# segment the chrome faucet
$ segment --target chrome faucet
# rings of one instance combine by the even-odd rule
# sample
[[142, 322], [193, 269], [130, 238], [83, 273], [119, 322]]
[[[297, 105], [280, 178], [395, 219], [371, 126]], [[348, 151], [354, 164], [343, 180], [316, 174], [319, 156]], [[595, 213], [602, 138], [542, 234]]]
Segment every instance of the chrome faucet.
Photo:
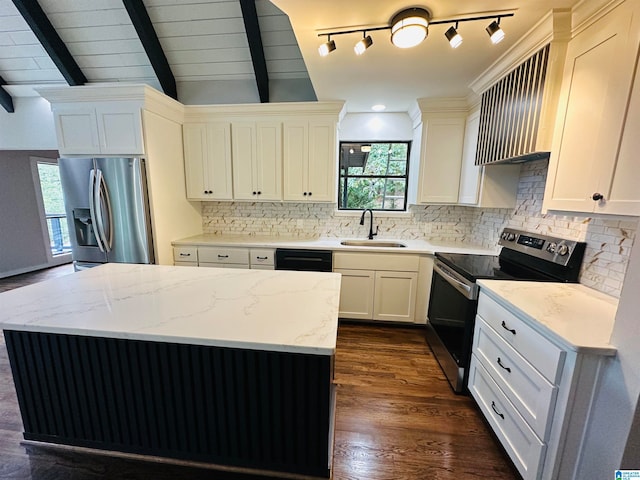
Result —
[[379, 226], [376, 226], [376, 230], [374, 234], [373, 229], [373, 213], [372, 209], [365, 209], [362, 214], [360, 221], [360, 225], [364, 225], [364, 221], [366, 213], [369, 212], [370, 214], [370, 227], [368, 237], [369, 240], [373, 240], [374, 236], [378, 235]]

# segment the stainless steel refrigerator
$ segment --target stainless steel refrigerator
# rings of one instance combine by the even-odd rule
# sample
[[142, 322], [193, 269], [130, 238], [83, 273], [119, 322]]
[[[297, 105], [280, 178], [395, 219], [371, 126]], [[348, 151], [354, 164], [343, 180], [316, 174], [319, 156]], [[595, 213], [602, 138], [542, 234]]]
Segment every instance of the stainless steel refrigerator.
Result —
[[70, 235], [75, 269], [79, 270], [110, 262], [146, 264], [154, 263], [153, 247], [144, 158], [59, 158], [59, 168]]

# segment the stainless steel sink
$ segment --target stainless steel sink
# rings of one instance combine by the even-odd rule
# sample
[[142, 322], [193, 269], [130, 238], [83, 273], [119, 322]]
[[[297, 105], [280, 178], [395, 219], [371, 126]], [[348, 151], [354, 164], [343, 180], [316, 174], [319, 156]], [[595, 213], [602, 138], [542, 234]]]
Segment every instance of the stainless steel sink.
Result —
[[363, 240], [344, 240], [340, 242], [340, 244], [346, 246], [376, 247], [393, 248], [399, 248], [406, 247], [406, 245], [402, 243], [391, 241], [385, 241]]

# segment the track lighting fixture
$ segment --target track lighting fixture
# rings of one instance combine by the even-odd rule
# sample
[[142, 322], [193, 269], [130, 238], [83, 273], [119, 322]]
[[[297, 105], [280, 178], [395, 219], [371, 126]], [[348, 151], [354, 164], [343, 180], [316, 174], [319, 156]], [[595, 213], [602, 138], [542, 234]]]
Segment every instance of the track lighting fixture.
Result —
[[318, 49], [320, 56], [326, 56], [330, 53], [336, 49], [335, 41], [331, 40], [330, 36], [328, 36], [327, 42], [324, 43], [320, 45]]
[[505, 35], [504, 31], [500, 28], [500, 19], [499, 17], [491, 23], [486, 29], [487, 33], [488, 33], [493, 44], [497, 44], [504, 39]]
[[457, 30], [458, 26], [458, 22], [456, 22], [455, 26], [451, 26], [445, 33], [445, 36], [449, 42], [452, 48], [458, 48], [462, 43], [463, 39]]
[[363, 34], [363, 38], [354, 46], [354, 50], [357, 55], [362, 55], [373, 43], [372, 37], [370, 35], [366, 35], [366, 31], [364, 31]]
[[321, 56], [326, 56], [337, 48], [335, 41], [331, 40], [331, 36], [358, 33], [363, 33], [363, 38], [355, 45], [354, 50], [357, 55], [362, 55], [373, 43], [372, 35], [367, 35], [368, 32], [383, 30], [391, 30], [391, 43], [400, 48], [410, 48], [418, 45], [427, 38], [430, 26], [442, 24], [456, 24], [449, 27], [444, 34], [452, 48], [458, 48], [462, 43], [462, 37], [458, 31], [458, 23], [465, 22], [494, 19], [486, 30], [494, 44], [498, 43], [506, 36], [500, 26], [500, 18], [512, 17], [515, 13], [497, 13], [493, 15], [471, 16], [461, 16], [457, 18], [434, 20], [426, 8], [414, 7], [400, 11], [392, 17], [389, 24], [385, 26], [320, 33], [319, 37], [327, 36], [327, 41], [319, 46], [318, 51]]

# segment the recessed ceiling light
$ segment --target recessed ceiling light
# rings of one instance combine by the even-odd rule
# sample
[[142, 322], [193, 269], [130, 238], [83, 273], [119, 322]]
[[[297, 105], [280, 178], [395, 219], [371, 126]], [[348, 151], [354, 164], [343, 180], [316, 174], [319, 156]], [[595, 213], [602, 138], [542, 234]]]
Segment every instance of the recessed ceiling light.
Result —
[[382, 104], [376, 104], [371, 107], [372, 110], [377, 112], [384, 111], [386, 108], [386, 106]]

